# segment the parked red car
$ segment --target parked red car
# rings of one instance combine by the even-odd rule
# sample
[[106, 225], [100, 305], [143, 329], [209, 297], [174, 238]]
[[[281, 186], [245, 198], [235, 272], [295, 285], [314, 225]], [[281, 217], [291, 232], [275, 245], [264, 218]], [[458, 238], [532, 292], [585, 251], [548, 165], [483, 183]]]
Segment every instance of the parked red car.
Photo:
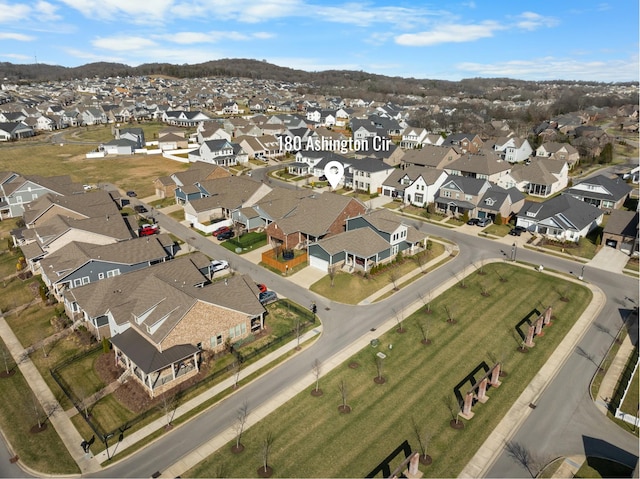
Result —
[[227, 226], [223, 226], [217, 229], [212, 232], [212, 236], [216, 237], [221, 234], [224, 233], [231, 231], [230, 227]]
[[258, 287], [260, 293], [266, 292], [267, 290], [267, 288], [265, 284], [257, 283], [256, 284], [257, 288]]
[[153, 235], [159, 232], [159, 229], [157, 225], [144, 225], [140, 228], [139, 233], [140, 237]]

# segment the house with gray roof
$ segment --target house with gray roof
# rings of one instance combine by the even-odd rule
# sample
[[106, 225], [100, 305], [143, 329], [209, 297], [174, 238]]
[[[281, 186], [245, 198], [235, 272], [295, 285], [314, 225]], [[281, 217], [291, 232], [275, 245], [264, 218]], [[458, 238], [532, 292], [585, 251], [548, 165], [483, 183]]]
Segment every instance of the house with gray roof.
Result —
[[445, 166], [443, 170], [452, 175], [456, 175], [465, 176], [487, 180], [495, 183], [499, 182], [500, 178], [508, 174], [512, 168], [512, 164], [503, 160], [492, 150], [481, 150], [475, 154], [465, 154]]
[[4, 180], [0, 182], [0, 215], [1, 219], [18, 217], [22, 216], [25, 210], [26, 205], [44, 195], [48, 193], [53, 193], [59, 195], [70, 195], [84, 193], [84, 189], [81, 184], [73, 182], [69, 175], [46, 177], [38, 175], [22, 175], [10, 173]]
[[75, 320], [82, 320], [98, 338], [109, 337], [114, 349], [117, 364], [124, 375], [140, 383], [152, 398], [196, 375], [199, 370], [203, 351], [219, 352], [231, 344], [264, 329], [265, 308], [258, 302], [259, 290], [251, 278], [245, 275], [236, 275], [211, 283], [206, 273], [211, 261], [204, 255], [198, 252], [155, 265], [64, 291], [64, 305], [68, 315]]
[[395, 168], [376, 158], [362, 158], [364, 159], [353, 160], [344, 173], [353, 178], [351, 186], [353, 190], [367, 192], [371, 194], [376, 193], [382, 193], [382, 186], [384, 182], [395, 169]]
[[102, 217], [108, 215], [119, 215], [119, 208], [109, 193], [103, 190], [96, 189], [85, 193], [69, 195], [62, 195], [51, 193], [44, 194], [35, 200], [25, 205], [24, 212], [22, 218], [27, 228], [33, 228], [45, 222], [52, 217], [58, 215], [79, 219], [94, 217]]
[[540, 203], [538, 202], [526, 201], [517, 216], [516, 225], [523, 227], [533, 233], [541, 235], [552, 240], [561, 241], [578, 242], [580, 238], [584, 237], [595, 228], [602, 223], [604, 212], [591, 204], [579, 200], [570, 195], [562, 194]]
[[442, 146], [430, 145], [426, 145], [419, 149], [414, 149], [406, 151], [401, 161], [401, 164], [406, 165], [410, 165], [441, 169], [446, 168], [449, 164], [458, 159], [461, 155], [455, 148]]
[[413, 254], [426, 248], [427, 235], [413, 227], [404, 223], [397, 215], [385, 209], [379, 209], [366, 214], [347, 219], [345, 232], [322, 239], [308, 246], [309, 264], [314, 267], [323, 271], [328, 271], [332, 268], [341, 268], [350, 272], [359, 271], [370, 271], [372, 267], [392, 261], [399, 253], [408, 254]]
[[434, 202], [436, 193], [448, 177], [448, 175], [444, 170], [433, 168], [427, 168], [411, 165], [400, 169], [395, 169], [387, 179], [383, 182], [382, 189], [382, 195], [390, 197], [394, 200], [403, 202], [404, 204], [424, 207], [428, 204]]
[[467, 176], [449, 175], [436, 194], [434, 200], [437, 210], [444, 214], [458, 217], [467, 213], [471, 217], [476, 216], [476, 209], [480, 200], [488, 189], [491, 188], [491, 184], [488, 180]]
[[42, 280], [56, 298], [61, 302], [63, 291], [153, 265], [171, 259], [178, 250], [169, 234], [164, 234], [135, 238], [125, 241], [103, 245], [73, 241], [54, 252], [44, 257], [40, 262], [40, 268]]
[[604, 210], [610, 212], [614, 209], [621, 209], [633, 188], [623, 180], [618, 178], [612, 179], [604, 175], [600, 174], [581, 181], [565, 191], [564, 194], [568, 194], [573, 196], [578, 199], [586, 202]]
[[160, 198], [168, 198], [175, 197], [175, 188], [182, 187], [196, 184], [196, 183], [212, 179], [228, 177], [232, 174], [225, 168], [217, 165], [201, 162], [190, 163], [187, 170], [176, 172], [168, 176], [156, 178], [154, 181], [154, 185], [156, 193]]
[[227, 140], [222, 139], [218, 140], [208, 140], [201, 144], [199, 148], [188, 153], [188, 157], [190, 162], [200, 161], [226, 167], [230, 166], [234, 166], [240, 163], [246, 163], [248, 160], [248, 154], [243, 150], [241, 146]]
[[5, 141], [16, 140], [30, 137], [35, 136], [35, 130], [30, 126], [25, 123], [21, 122], [0, 122], [0, 141]]
[[490, 217], [493, 222], [499, 213], [502, 219], [502, 224], [506, 224], [510, 218], [519, 212], [524, 204], [525, 197], [520, 191], [515, 188], [505, 189], [497, 185], [492, 184], [479, 201], [477, 205], [476, 214], [478, 218]]
[[569, 168], [567, 162], [545, 158], [540, 158], [536, 157], [529, 162], [514, 164], [511, 170], [508, 174], [501, 176], [496, 183], [501, 186], [507, 189], [515, 187], [522, 192], [530, 195], [546, 198], [555, 194], [565, 188], [568, 183], [568, 176]]

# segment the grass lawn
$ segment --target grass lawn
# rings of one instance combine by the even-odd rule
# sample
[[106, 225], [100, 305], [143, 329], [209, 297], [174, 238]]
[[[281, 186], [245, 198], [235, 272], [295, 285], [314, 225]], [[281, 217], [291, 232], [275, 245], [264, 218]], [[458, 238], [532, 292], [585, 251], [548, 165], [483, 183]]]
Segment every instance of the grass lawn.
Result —
[[168, 213], [168, 216], [177, 221], [180, 222], [185, 220], [185, 215], [184, 210], [181, 209]]
[[564, 243], [558, 242], [553, 242], [543, 239], [539, 244], [542, 248], [565, 253], [580, 258], [592, 259], [595, 255], [599, 247], [596, 244], [597, 239], [602, 233], [604, 227], [600, 226], [596, 228], [584, 238], [580, 239], [578, 244], [571, 242]]
[[605, 459], [596, 457], [587, 457], [587, 459], [573, 477], [578, 478], [617, 478], [632, 477], [632, 469], [619, 463]]
[[624, 270], [625, 269], [632, 271], [639, 272], [640, 270], [640, 261], [636, 258], [630, 258], [625, 266]]
[[176, 204], [176, 201], [174, 197], [168, 197], [153, 201], [152, 202], [148, 204], [157, 209], [166, 208], [164, 207], [172, 206]]
[[103, 353], [102, 349], [97, 349], [93, 353], [58, 370], [60, 375], [66, 384], [70, 386], [77, 398], [81, 400], [93, 394], [106, 386], [106, 385], [95, 372], [94, 365], [99, 356]]
[[[269, 463], [277, 477], [363, 477], [406, 439], [416, 450], [418, 446], [412, 427], [412, 420], [430, 433], [428, 452], [435, 460], [431, 466], [419, 468], [429, 477], [455, 477], [461, 470], [550, 355], [592, 298], [590, 291], [580, 285], [506, 264], [494, 264], [485, 269], [498, 271], [508, 281], [501, 284], [496, 273], [480, 276], [477, 272], [468, 277], [462, 302], [460, 287], [450, 289], [432, 302], [432, 315], [421, 310], [404, 321], [405, 334], [398, 334], [395, 328], [379, 337], [379, 347], [368, 346], [320, 379], [321, 397], [313, 397], [307, 392], [302, 393], [244, 433], [242, 440], [246, 451], [235, 456], [226, 445], [193, 469], [184, 473], [184, 477], [214, 477], [219, 467], [223, 465], [225, 477], [254, 477], [261, 464], [261, 445], [268, 432], [274, 437]], [[465, 430], [457, 431], [449, 426], [451, 415], [446, 403], [454, 397], [453, 390], [473, 369], [484, 362], [491, 364], [500, 357], [508, 374], [503, 378], [501, 388], [489, 390], [490, 401], [474, 406], [475, 418], [465, 422]], [[541, 308], [541, 304], [552, 304], [556, 318], [544, 337], [537, 338], [535, 347], [526, 354], [517, 352], [519, 339], [514, 338], [515, 326], [535, 308]], [[384, 384], [373, 383], [377, 373], [375, 354], [383, 349], [386, 355], [383, 370]], [[342, 400], [339, 388], [343, 381], [347, 388], [347, 403], [352, 409], [350, 414], [338, 413]], [[418, 322], [427, 323], [432, 344], [424, 347]], [[453, 325], [446, 323], [445, 305], [459, 322]], [[568, 302], [560, 301], [560, 291], [568, 287]], [[491, 295], [488, 299], [481, 295], [480, 280]], [[353, 362], [358, 362], [359, 368], [348, 367]], [[468, 380], [461, 389], [469, 388]]]
[[262, 247], [267, 244], [266, 233], [252, 232], [244, 234], [238, 238], [234, 238], [223, 242], [220, 245], [233, 252], [236, 252], [236, 248], [241, 248], [241, 252], [237, 254], [243, 254]]
[[[391, 269], [388, 269], [373, 276], [366, 278], [357, 274], [352, 274], [340, 271], [334, 276], [334, 286], [332, 287], [329, 275], [325, 276], [312, 285], [311, 284], [310, 290], [331, 300], [347, 304], [358, 304], [358, 303], [391, 283], [389, 276]], [[409, 273], [419, 267], [413, 259], [407, 258], [404, 263], [390, 267], [395, 269], [400, 277]], [[432, 242], [432, 248], [429, 255], [429, 260], [438, 256], [444, 251], [444, 246], [439, 243]]]
[[26, 348], [47, 337], [51, 336], [55, 331], [51, 323], [52, 318], [56, 316], [55, 307], [51, 306], [45, 306], [41, 303], [30, 306], [19, 314], [12, 314], [5, 316], [5, 319], [23, 346]]
[[186, 170], [189, 165], [167, 159], [159, 155], [143, 155], [108, 157], [104, 159], [86, 159], [85, 154], [92, 149], [91, 145], [82, 145], [67, 143], [62, 146], [43, 143], [29, 143], [0, 145], [0, 170], [9, 171], [17, 171], [22, 174], [37, 174], [49, 177], [54, 171], [56, 175], [70, 175], [73, 180], [82, 183], [95, 184], [109, 182], [114, 183], [124, 190], [135, 190], [141, 198], [155, 194], [153, 180], [160, 176], [166, 176], [174, 172]]
[[[30, 433], [29, 429], [38, 423], [35, 415], [33, 394], [22, 374], [16, 369], [16, 373], [8, 378], [0, 378], [3, 393], [2, 408], [0, 408], [0, 427], [22, 462], [31, 468], [44, 474], [62, 474], [67, 475], [80, 473], [79, 469], [51, 424], [47, 423], [47, 428], [42, 432], [35, 434]], [[0, 346], [6, 351], [4, 344], [0, 339]], [[38, 413], [43, 414], [40, 408]]]
[[0, 309], [4, 312], [11, 310], [19, 306], [24, 305], [35, 299], [35, 296], [29, 286], [35, 284], [34, 288], [39, 287], [38, 279], [35, 276], [25, 280], [18, 279], [17, 275], [7, 280], [0, 281]]
[[495, 236], [502, 237], [506, 236], [512, 228], [510, 224], [502, 225], [492, 224], [482, 230], [482, 233], [484, 233]]
[[460, 226], [464, 224], [466, 224], [461, 220], [453, 217], [446, 221], [447, 225], [448, 224], [456, 226]]

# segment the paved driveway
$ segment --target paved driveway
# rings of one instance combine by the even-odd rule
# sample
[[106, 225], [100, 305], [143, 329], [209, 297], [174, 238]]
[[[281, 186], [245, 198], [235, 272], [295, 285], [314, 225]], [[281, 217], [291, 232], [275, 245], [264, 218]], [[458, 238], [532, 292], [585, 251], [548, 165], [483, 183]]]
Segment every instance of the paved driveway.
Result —
[[620, 273], [629, 259], [629, 256], [613, 248], [604, 245], [599, 252], [595, 256], [587, 265], [590, 266], [608, 271]]

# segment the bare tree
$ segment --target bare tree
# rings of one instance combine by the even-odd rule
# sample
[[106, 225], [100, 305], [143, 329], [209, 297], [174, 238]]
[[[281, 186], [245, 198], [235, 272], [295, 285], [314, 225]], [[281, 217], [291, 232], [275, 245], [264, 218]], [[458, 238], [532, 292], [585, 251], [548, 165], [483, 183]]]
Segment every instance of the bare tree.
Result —
[[31, 394], [32, 404], [32, 411], [37, 422], [38, 429], [42, 429], [43, 425], [42, 414], [41, 415], [42, 408], [35, 394]]
[[165, 418], [166, 422], [165, 428], [171, 428], [173, 419], [177, 406], [177, 402], [175, 396], [171, 396], [166, 393], [161, 396], [160, 404], [159, 402], [158, 408], [163, 414]]
[[263, 440], [261, 449], [263, 465], [261, 469], [265, 475], [270, 473], [271, 468], [269, 467], [268, 462], [269, 457], [273, 444], [274, 440], [272, 432], [269, 431]]
[[397, 284], [400, 278], [400, 275], [398, 270], [394, 267], [392, 267], [388, 274], [388, 278], [391, 283], [392, 283], [394, 292], [395, 291], [399, 291], [398, 284]]
[[237, 388], [239, 385], [240, 374], [242, 369], [242, 363], [238, 360], [237, 360], [232, 364], [232, 368], [234, 376], [234, 388]]
[[376, 367], [377, 371], [377, 375], [375, 379], [377, 383], [381, 383], [380, 384], [385, 382], [385, 378], [382, 376], [383, 372], [384, 359], [381, 357], [376, 355], [375, 358]]
[[416, 323], [421, 333], [423, 339], [422, 340], [422, 344], [427, 345], [431, 344], [431, 341], [428, 336], [429, 332], [428, 320], [422, 320], [418, 319], [417, 318]]
[[539, 458], [522, 444], [514, 441], [509, 441], [505, 444], [505, 448], [507, 455], [523, 466], [533, 479], [541, 472], [543, 462]]
[[412, 417], [412, 425], [413, 431], [418, 442], [420, 450], [420, 459], [422, 463], [427, 464], [431, 464], [431, 457], [427, 453], [429, 443], [431, 436], [427, 428], [421, 428], [415, 418], [416, 417]]
[[420, 269], [421, 273], [424, 274], [426, 273], [425, 267], [428, 262], [428, 257], [429, 253], [427, 249], [414, 255], [413, 258], [416, 263]]
[[466, 288], [466, 266], [459, 272], [455, 272], [454, 275], [459, 284], [459, 287], [464, 288]]
[[315, 359], [312, 365], [312, 372], [315, 378], [315, 391], [317, 395], [320, 391], [319, 386], [319, 381], [321, 374], [322, 370], [321, 369], [321, 362], [319, 359]]
[[429, 314], [431, 313], [431, 308], [432, 294], [430, 290], [426, 294], [420, 293], [418, 295], [420, 299], [423, 303], [424, 304], [426, 313]]
[[481, 291], [481, 295], [485, 297], [491, 296], [487, 288], [485, 283], [482, 281], [479, 282], [479, 283]]
[[494, 271], [498, 277], [500, 281], [501, 282], [505, 282], [507, 281], [506, 277], [505, 277], [502, 275], [500, 273], [497, 269], [494, 269]]
[[450, 307], [445, 305], [444, 308], [446, 313], [447, 319], [447, 323], [451, 324], [455, 324], [457, 322], [455, 318], [454, 320], [453, 314]]
[[404, 310], [402, 309], [393, 309], [393, 310], [398, 327], [397, 332], [400, 333], [404, 333], [405, 331], [403, 327], [404, 315]]
[[244, 450], [244, 446], [241, 443], [241, 437], [244, 431], [244, 430], [249, 412], [248, 404], [246, 400], [238, 410], [234, 427], [236, 435], [236, 442], [234, 447], [232, 448], [233, 452], [239, 453]]
[[349, 408], [348, 404], [347, 406], [348, 390], [347, 385], [344, 379], [342, 380], [341, 380], [339, 384], [339, 388], [342, 400], [341, 410], [346, 412]]
[[330, 286], [333, 287], [334, 285], [334, 280], [337, 273], [337, 269], [336, 265], [332, 265], [328, 267], [328, 273], [330, 280]]
[[274, 238], [271, 238], [270, 242], [271, 244], [272, 250], [276, 259], [278, 258], [281, 250], [282, 244], [281, 242]]
[[461, 403], [455, 395], [451, 396], [452, 395], [444, 395], [443, 401], [445, 405], [449, 411], [452, 418], [451, 422], [457, 425], [461, 424], [459, 420], [459, 415], [461, 411]]

